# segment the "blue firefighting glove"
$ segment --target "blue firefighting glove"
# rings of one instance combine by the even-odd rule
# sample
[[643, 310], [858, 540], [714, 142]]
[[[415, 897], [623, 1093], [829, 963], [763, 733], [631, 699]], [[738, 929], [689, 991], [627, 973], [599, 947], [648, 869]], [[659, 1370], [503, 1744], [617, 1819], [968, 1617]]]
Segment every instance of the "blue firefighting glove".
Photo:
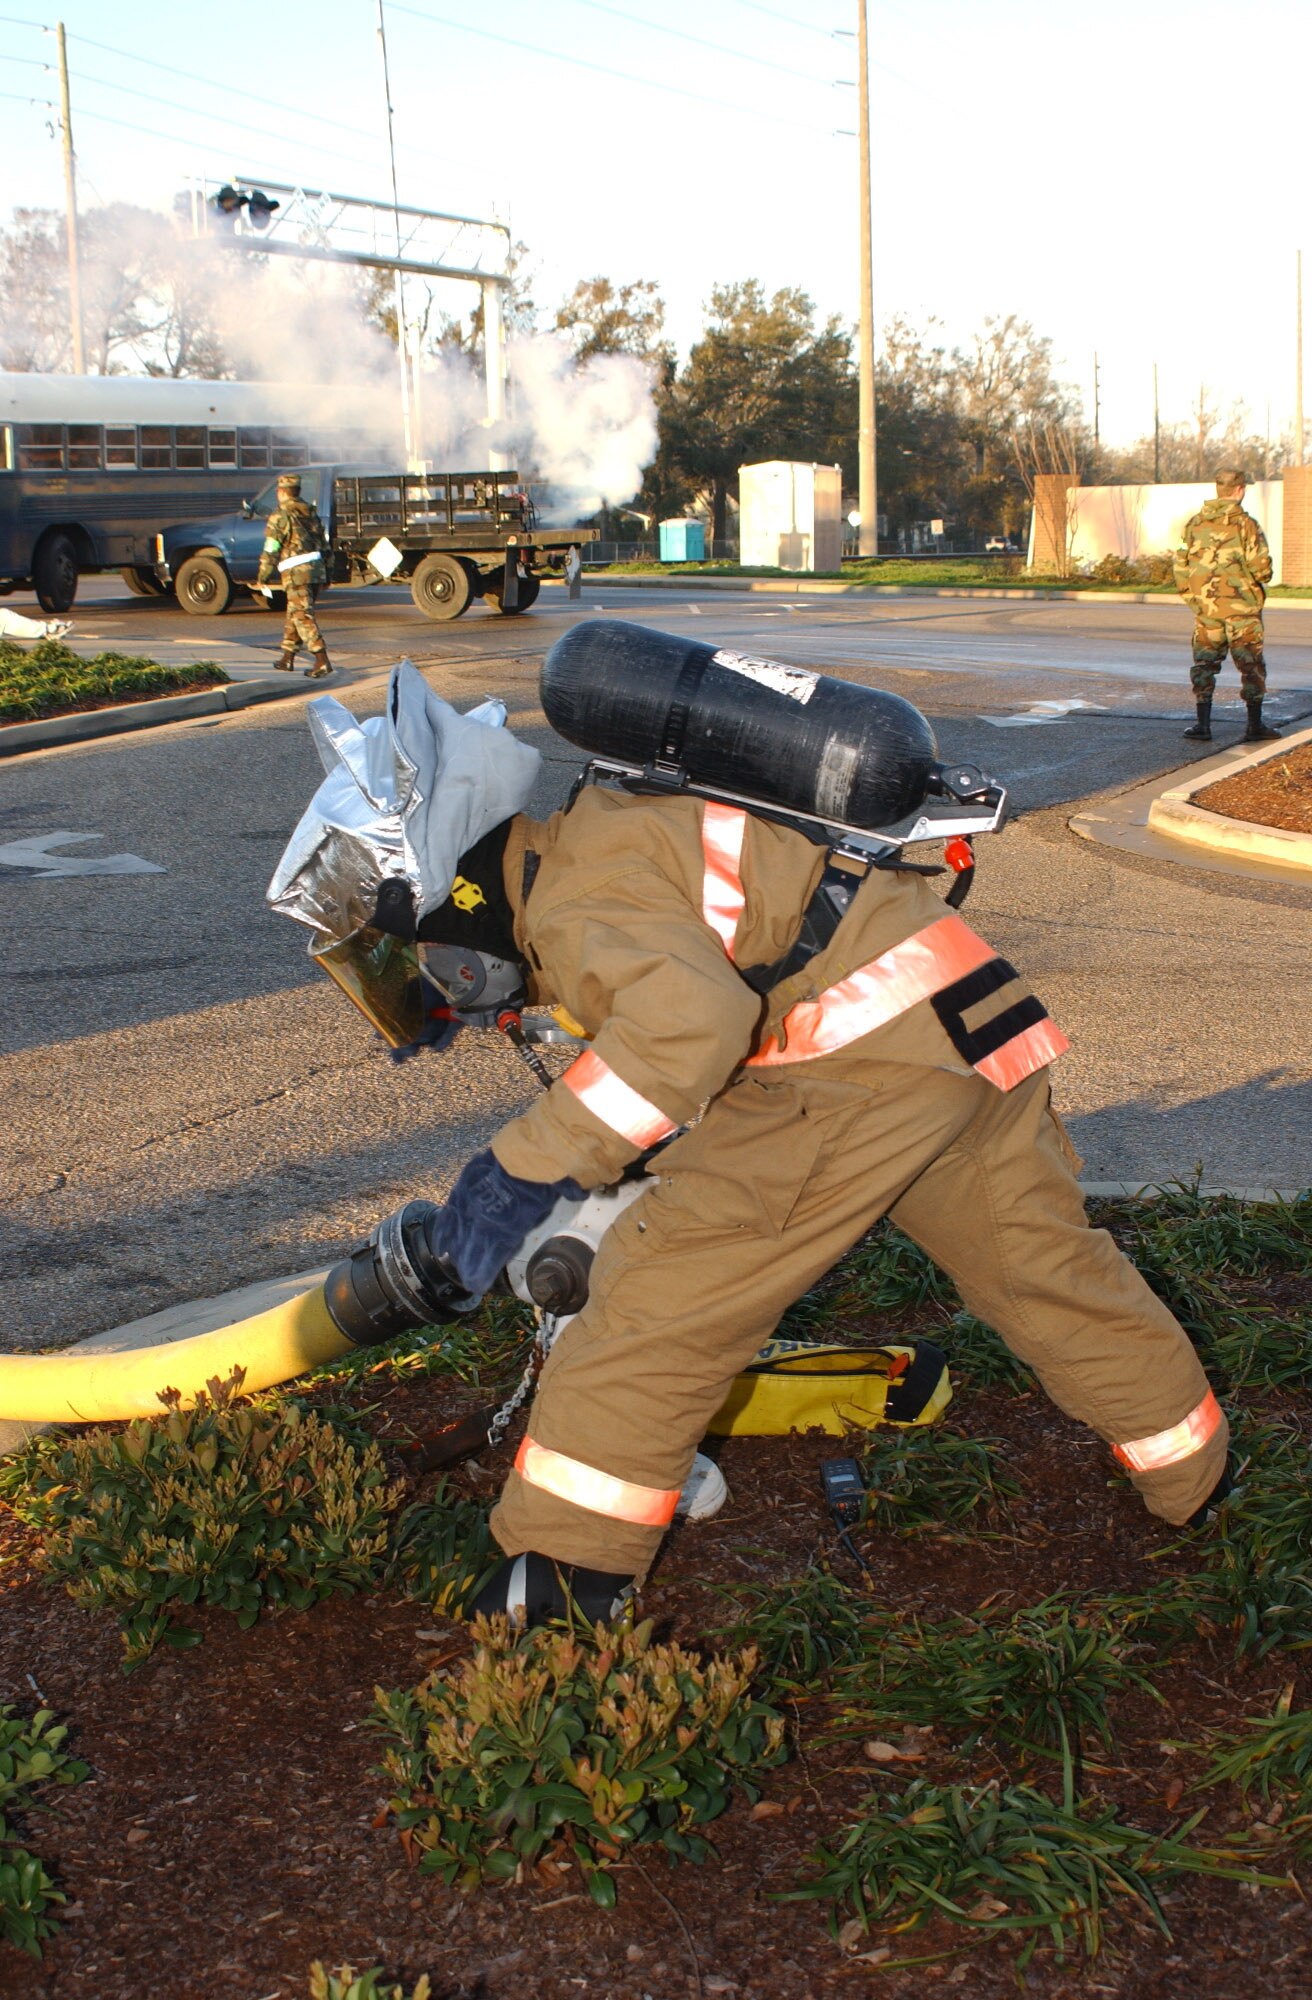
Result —
[[462, 1024], [446, 1014], [435, 1012], [427, 1016], [423, 1030], [415, 1040], [400, 1046], [389, 1046], [388, 1052], [392, 1063], [403, 1063], [428, 1050], [440, 1052], [448, 1048], [460, 1030]]
[[543, 1221], [560, 1198], [582, 1199], [585, 1191], [571, 1178], [549, 1183], [526, 1180], [508, 1173], [489, 1150], [483, 1150], [466, 1163], [447, 1201], [427, 1225], [431, 1249], [451, 1266], [468, 1293], [482, 1296], [531, 1230]]

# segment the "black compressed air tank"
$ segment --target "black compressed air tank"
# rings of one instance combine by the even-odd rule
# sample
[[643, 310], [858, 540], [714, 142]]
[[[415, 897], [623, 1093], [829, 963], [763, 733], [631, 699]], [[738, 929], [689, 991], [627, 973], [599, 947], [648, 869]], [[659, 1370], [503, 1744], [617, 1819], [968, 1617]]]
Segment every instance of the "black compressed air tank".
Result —
[[936, 736], [916, 707], [897, 695], [770, 660], [621, 621], [599, 619], [575, 626], [552, 646], [541, 669], [541, 702], [548, 721], [564, 738], [593, 755], [645, 766], [658, 760], [681, 767], [691, 781], [873, 831], [894, 824], [921, 805], [937, 761]]

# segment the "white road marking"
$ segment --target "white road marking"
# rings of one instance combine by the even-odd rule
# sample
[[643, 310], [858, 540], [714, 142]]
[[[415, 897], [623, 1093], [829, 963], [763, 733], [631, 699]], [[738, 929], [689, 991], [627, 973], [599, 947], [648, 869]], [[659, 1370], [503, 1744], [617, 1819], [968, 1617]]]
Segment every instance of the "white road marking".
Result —
[[0, 865], [33, 871], [33, 879], [102, 875], [120, 875], [168, 872], [164, 868], [129, 853], [121, 853], [98, 857], [83, 857], [55, 854], [49, 850], [104, 837], [98, 834], [58, 831], [0, 844]]

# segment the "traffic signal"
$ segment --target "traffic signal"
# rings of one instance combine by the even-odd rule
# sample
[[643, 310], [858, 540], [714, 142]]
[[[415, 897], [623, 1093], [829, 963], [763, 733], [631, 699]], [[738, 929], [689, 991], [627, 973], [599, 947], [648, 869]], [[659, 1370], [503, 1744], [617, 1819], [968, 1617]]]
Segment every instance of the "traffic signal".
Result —
[[280, 202], [267, 196], [262, 190], [256, 189], [251, 191], [247, 199], [247, 209], [248, 219], [252, 228], [262, 233], [270, 227], [274, 214], [280, 207]]

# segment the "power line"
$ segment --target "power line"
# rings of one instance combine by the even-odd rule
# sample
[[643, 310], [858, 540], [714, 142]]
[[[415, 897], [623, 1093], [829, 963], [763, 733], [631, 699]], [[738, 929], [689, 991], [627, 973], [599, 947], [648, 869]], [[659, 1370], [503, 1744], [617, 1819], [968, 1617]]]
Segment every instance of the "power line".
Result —
[[400, 0], [389, 0], [392, 12], [410, 16], [426, 24], [474, 36], [526, 54], [553, 60], [640, 87], [676, 95], [748, 118], [758, 118], [829, 137], [830, 128], [689, 90], [683, 87], [640, 76], [512, 37], [499, 34], [400, 4]]
[[[353, 135], [372, 139], [377, 136], [367, 128], [360, 128], [346, 122], [329, 118], [253, 94], [241, 86], [231, 86], [94, 40], [83, 36], [74, 36], [74, 40], [98, 51], [149, 67], [162, 73], [198, 83], [204, 87], [239, 96], [249, 103], [262, 105], [283, 114], [309, 120], [316, 124], [328, 125]], [[420, 146], [408, 145], [402, 141], [402, 148], [449, 165], [460, 164], [451, 157]], [[110, 88], [128, 88], [96, 78]]]
[[660, 22], [649, 21], [626, 13], [621, 9], [605, 4], [603, 0], [573, 0], [576, 4], [621, 20], [630, 26], [668, 35], [681, 41], [784, 74], [794, 81], [810, 82], [822, 87], [829, 87], [829, 79], [799, 75], [796, 68], [755, 54], [750, 51], [706, 39]]
[[819, 27], [815, 22], [802, 20], [782, 13], [771, 7], [759, 4], [759, 0], [736, 0], [738, 4], [796, 29], [812, 31], [827, 40], [832, 39], [833, 31]]

